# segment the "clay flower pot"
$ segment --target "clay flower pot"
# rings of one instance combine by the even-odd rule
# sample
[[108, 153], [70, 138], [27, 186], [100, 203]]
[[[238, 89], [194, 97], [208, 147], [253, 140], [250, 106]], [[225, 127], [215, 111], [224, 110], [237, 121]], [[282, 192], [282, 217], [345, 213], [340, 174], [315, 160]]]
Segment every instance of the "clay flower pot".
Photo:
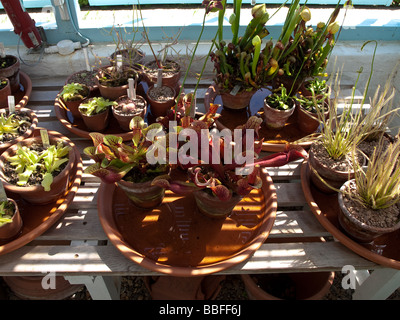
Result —
[[[108, 83], [107, 85], [102, 79], [102, 77], [106, 76], [108, 74], [112, 71], [114, 67], [112, 66], [108, 66], [110, 67], [106, 67], [100, 68], [96, 76], [96, 83], [98, 86], [101, 96], [107, 99], [114, 100], [115, 100], [121, 96], [126, 95], [127, 91], [129, 87], [128, 82], [128, 78], [126, 78], [126, 83], [124, 80], [122, 84], [117, 85], [113, 84], [111, 85]], [[122, 70], [124, 70], [129, 67], [123, 65]], [[136, 78], [133, 74], [131, 78]]]
[[83, 70], [79, 71], [72, 74], [66, 79], [65, 84], [72, 83], [78, 83], [86, 85], [89, 88], [90, 92], [89, 97], [96, 96], [100, 95], [98, 86], [96, 78], [96, 75], [98, 71], [99, 70], [95, 69], [91, 71]]
[[175, 90], [171, 87], [163, 85], [163, 86], [159, 88], [152, 85], [148, 90], [146, 94], [147, 99], [149, 103], [150, 107], [151, 114], [155, 117], [166, 116], [167, 112], [175, 103], [175, 94], [176, 94]]
[[79, 106], [85, 99], [89, 98], [90, 94], [90, 88], [85, 85], [81, 85], [84, 87], [85, 93], [83, 93], [81, 97], [77, 97], [73, 99], [69, 100], [64, 100], [61, 95], [61, 99], [62, 101], [72, 114], [74, 118], [79, 119], [83, 118], [82, 117], [80, 111], [78, 110]]
[[17, 203], [12, 199], [8, 197], [8, 201], [12, 203], [14, 206], [14, 213], [12, 217], [12, 222], [7, 223], [7, 222], [0, 225], [0, 241], [8, 241], [18, 236], [22, 228], [23, 224], [23, 223]]
[[282, 129], [285, 125], [290, 116], [292, 115], [295, 109], [295, 104], [293, 103], [292, 107], [289, 109], [285, 110], [281, 110], [271, 107], [264, 99], [264, 112], [265, 122], [267, 126], [268, 127], [272, 129], [278, 130]]
[[[320, 122], [318, 120], [318, 114], [316, 113], [311, 112], [305, 109], [300, 103], [296, 103], [297, 120], [297, 124], [300, 130], [305, 133], [308, 134], [314, 133], [318, 128], [320, 126]], [[324, 117], [326, 120], [329, 114], [329, 110], [328, 110], [324, 112]]]
[[235, 110], [247, 108], [250, 104], [250, 102], [253, 96], [257, 91], [258, 90], [254, 90], [250, 91], [242, 91], [236, 94], [237, 95], [233, 95], [229, 92], [220, 91], [219, 94], [221, 97], [223, 104], [223, 106], [229, 109], [233, 109]]
[[122, 59], [123, 65], [134, 66], [137, 64], [143, 64], [145, 56], [145, 54], [142, 50], [134, 48], [129, 48], [131, 49], [126, 49], [118, 50], [111, 54], [110, 58], [114, 63], [112, 64], [117, 64], [115, 63], [116, 61], [117, 55], [122, 55]]
[[[17, 56], [10, 55], [6, 55], [6, 57], [4, 58], [0, 58], [0, 77], [7, 77], [10, 81], [11, 91], [14, 95], [15, 94], [20, 91], [20, 61]], [[1, 67], [1, 66], [4, 61], [6, 65], [6, 67]]]
[[354, 170], [346, 171], [340, 171], [335, 169], [328, 166], [316, 156], [314, 148], [317, 146], [313, 143], [310, 148], [309, 153], [309, 158], [308, 162], [310, 167], [310, 177], [313, 184], [321, 191], [328, 194], [337, 192], [327, 186], [321, 180], [314, 172], [312, 169], [313, 167], [321, 177], [331, 186], [336, 189], [340, 189], [341, 186], [348, 180], [354, 178]]
[[11, 88], [9, 79], [5, 77], [1, 77], [0, 80], [0, 107], [4, 108], [8, 107], [8, 96], [12, 95], [11, 94]]
[[114, 117], [118, 122], [122, 130], [126, 131], [130, 131], [129, 125], [133, 117], [138, 116], [144, 118], [146, 114], [147, 110], [147, 101], [142, 97], [137, 94], [136, 99], [130, 99], [126, 94], [117, 99], [118, 106], [112, 106], [112, 112]]
[[[340, 210], [338, 212], [338, 218], [340, 225], [350, 237], [361, 243], [368, 243], [372, 241], [376, 238], [383, 235], [396, 231], [400, 228], [400, 220], [394, 225], [390, 227], [383, 227], [373, 226], [361, 221], [354, 216], [349, 210], [344, 200], [344, 196], [342, 192], [339, 192], [338, 197], [339, 206]], [[346, 181], [340, 189], [342, 191], [350, 184], [354, 182], [352, 178], [351, 180]], [[365, 210], [365, 209], [360, 206], [360, 210]], [[379, 212], [375, 213], [379, 215]]]
[[241, 277], [245, 285], [246, 292], [247, 292], [250, 299], [255, 300], [321, 300], [329, 291], [334, 279], [334, 272], [310, 272], [308, 273], [267, 274], [242, 274]]
[[232, 196], [230, 200], [226, 201], [222, 201], [216, 197], [210, 194], [203, 190], [200, 190], [193, 193], [196, 203], [198, 210], [203, 214], [209, 217], [214, 218], [226, 218], [233, 210], [236, 205], [241, 201], [242, 197], [236, 194]]
[[107, 108], [108, 109], [98, 114], [91, 115], [89, 116], [81, 112], [81, 116], [84, 123], [89, 131], [94, 132], [99, 132], [104, 131], [107, 127], [109, 123], [110, 114], [110, 110], [111, 109]]
[[141, 183], [135, 183], [123, 180], [116, 182], [118, 188], [124, 191], [126, 195], [132, 202], [136, 207], [144, 209], [152, 209], [158, 207], [162, 202], [164, 198], [165, 193], [165, 189], [160, 187], [151, 185], [152, 181], [149, 181]]
[[[53, 177], [53, 181], [51, 185], [51, 190], [45, 191], [41, 184], [29, 186], [18, 186], [9, 182], [9, 178], [5, 173], [6, 160], [11, 156], [14, 156], [18, 150], [17, 145], [11, 145], [0, 157], [0, 178], [2, 179], [5, 190], [19, 196], [28, 202], [33, 204], [42, 205], [54, 202], [66, 192], [69, 183], [70, 173], [76, 160], [74, 149], [69, 150], [68, 161], [63, 170]], [[32, 137], [19, 142], [20, 145], [28, 147], [35, 143], [37, 144], [41, 144], [41, 137]], [[71, 146], [68, 140], [50, 136], [50, 144], [57, 144], [57, 142], [62, 141], [64, 145]]]
[[[177, 93], [179, 90], [179, 82], [181, 75], [181, 68], [179, 64], [175, 61], [167, 59], [164, 64], [166, 67], [166, 71], [163, 71], [162, 80], [162, 85], [167, 86], [173, 88]], [[144, 65], [143, 72], [144, 78], [149, 87], [150, 87], [157, 83], [158, 69], [157, 62], [154, 60], [149, 62]]]
[[[5, 141], [3, 141], [0, 145], [0, 153], [1, 153], [7, 149], [12, 145], [17, 143], [31, 136], [33, 133], [38, 123], [38, 119], [36, 115], [32, 110], [25, 108], [20, 108], [16, 109], [16, 114], [26, 118], [29, 119], [30, 125], [29, 127], [22, 127], [19, 129], [20, 135], [11, 140]], [[0, 113], [5, 113], [8, 117], [8, 108], [6, 109], [0, 109]]]

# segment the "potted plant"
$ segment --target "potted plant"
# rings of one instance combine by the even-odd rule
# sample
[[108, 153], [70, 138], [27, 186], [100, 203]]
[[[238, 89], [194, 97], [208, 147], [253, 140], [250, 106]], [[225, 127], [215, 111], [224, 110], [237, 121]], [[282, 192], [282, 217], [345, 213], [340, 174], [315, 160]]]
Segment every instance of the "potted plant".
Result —
[[11, 90], [12, 94], [17, 94], [20, 90], [20, 78], [19, 74], [20, 70], [20, 61], [17, 56], [9, 55], [5, 55], [5, 57], [0, 57], [0, 77], [6, 77], [8, 78], [10, 82]]
[[23, 223], [18, 207], [17, 203], [12, 198], [7, 198], [7, 199], [0, 201], [0, 241], [8, 241], [16, 237], [21, 231]]
[[242, 2], [241, 0], [234, 0], [233, 5], [233, 13], [229, 20], [233, 33], [232, 40], [228, 43], [223, 40], [223, 24], [226, 7], [226, 0], [219, 2], [223, 9], [219, 11], [218, 28], [218, 41], [215, 41], [216, 50], [212, 52], [210, 56], [214, 66], [215, 75], [214, 80], [217, 92], [221, 95], [224, 106], [231, 109], [241, 109], [248, 106], [252, 97], [257, 90], [262, 87], [266, 80], [267, 73], [261, 71], [270, 68], [265, 64], [269, 61], [262, 58], [270, 48], [270, 41], [262, 49], [262, 38], [268, 34], [265, 25], [269, 18], [265, 4], [256, 5], [252, 9], [252, 19], [249, 23], [244, 34], [239, 37], [239, 26]]
[[72, 114], [74, 118], [81, 119], [81, 114], [78, 109], [80, 104], [89, 97], [90, 93], [90, 89], [86, 85], [79, 83], [69, 83], [64, 85], [62, 90], [59, 95], [60, 95], [61, 99]]
[[87, 128], [91, 131], [102, 131], [106, 129], [108, 125], [109, 121], [110, 111], [110, 106], [118, 104], [114, 101], [111, 101], [102, 97], [93, 97], [85, 100], [80, 104], [78, 109], [85, 124]]
[[[223, 150], [231, 148], [233, 152], [234, 145], [225, 142], [226, 137], [221, 137], [218, 146], [212, 140], [212, 135], [209, 136], [209, 144], [208, 142], [210, 160], [205, 163], [197, 159], [192, 159], [188, 164], [178, 163], [182, 168], [188, 169], [189, 180], [185, 181], [174, 180], [169, 176], [160, 176], [154, 179], [153, 184], [165, 188], [182, 195], [193, 194], [198, 208], [201, 213], [214, 218], [225, 218], [231, 213], [233, 208], [240, 202], [243, 197], [249, 194], [251, 190], [260, 188], [263, 182], [259, 176], [259, 170], [264, 167], [273, 166], [281, 166], [300, 157], [306, 158], [307, 154], [304, 149], [299, 146], [294, 146], [288, 145], [286, 151], [258, 158], [261, 149], [259, 144], [254, 149], [254, 145], [246, 147], [245, 139], [250, 129], [257, 133], [262, 120], [256, 116], [252, 116], [245, 125], [240, 128], [242, 134], [243, 154], [247, 154], [251, 157], [252, 161], [240, 163], [234, 159], [226, 158], [224, 153], [212, 149], [217, 148]], [[203, 143], [198, 143], [198, 154], [201, 154]], [[192, 122], [189, 127], [195, 130], [197, 122]], [[215, 154], [220, 156], [218, 159], [213, 158]], [[248, 168], [251, 172], [246, 171]]]
[[293, 113], [295, 109], [295, 101], [293, 97], [287, 94], [287, 89], [282, 85], [278, 90], [274, 92], [267, 96], [264, 100], [264, 114], [266, 126], [270, 128], [278, 130], [282, 129], [285, 125], [288, 119]]
[[70, 75], [66, 80], [65, 84], [74, 83], [78, 83], [84, 85], [89, 88], [90, 92], [90, 96], [95, 96], [98, 91], [98, 85], [96, 80], [96, 76], [99, 70], [95, 68], [95, 69], [88, 71], [90, 70], [81, 70]]
[[173, 88], [177, 92], [179, 89], [179, 81], [181, 77], [181, 66], [176, 60], [169, 59], [158, 60], [153, 60], [148, 62], [144, 64], [143, 68], [143, 72], [144, 78], [147, 83], [149, 87], [157, 83], [157, 80], [159, 76], [158, 70], [162, 70], [161, 73], [162, 80], [161, 82], [163, 86], [167, 86]]
[[0, 176], [3, 182], [5, 190], [14, 194], [17, 194], [30, 203], [44, 205], [55, 201], [66, 192], [69, 181], [70, 173], [75, 161], [75, 154], [69, 141], [55, 137], [50, 136], [49, 144], [42, 142], [41, 137], [35, 137], [26, 139], [8, 148], [0, 157]]
[[175, 98], [176, 94], [175, 90], [171, 87], [165, 85], [159, 86], [152, 85], [147, 91], [146, 94], [147, 100], [149, 101], [150, 111], [152, 115], [156, 118], [161, 116], [165, 116], [170, 108], [175, 105]]
[[[294, 99], [296, 100], [297, 124], [300, 130], [307, 134], [314, 133], [319, 127], [322, 120], [318, 118], [318, 114], [324, 113], [324, 120], [328, 117], [329, 113], [328, 109], [329, 105], [328, 97], [330, 94], [330, 87], [325, 84], [325, 80], [322, 81], [322, 83], [317, 79], [304, 86], [309, 90], [306, 94], [303, 90], [299, 92], [299, 96], [295, 96]], [[319, 109], [317, 112], [317, 108]]]
[[289, 93], [293, 95], [297, 93], [303, 82], [310, 77], [321, 76], [325, 75], [325, 70], [328, 62], [328, 58], [334, 47], [337, 40], [334, 36], [339, 32], [340, 26], [336, 20], [340, 10], [339, 4], [337, 5], [331, 14], [327, 22], [322, 22], [318, 23], [316, 29], [311, 26], [306, 27], [306, 23], [311, 20], [311, 11], [305, 6], [300, 6], [298, 0], [294, 0], [290, 7], [280, 36], [272, 52], [272, 57], [278, 64], [279, 71], [273, 81], [273, 87], [280, 87], [281, 84], [285, 85]]
[[85, 173], [91, 174], [100, 178], [103, 183], [116, 183], [118, 188], [122, 189], [136, 207], [144, 209], [150, 209], [156, 207], [161, 204], [164, 197], [164, 189], [160, 187], [151, 185], [152, 180], [160, 174], [167, 174], [169, 171], [169, 166], [165, 164], [151, 164], [147, 161], [146, 154], [152, 144], [146, 139], [146, 135], [149, 130], [161, 131], [162, 127], [159, 123], [154, 123], [147, 127], [142, 117], [135, 116], [131, 121], [131, 127], [133, 131], [132, 146], [124, 143], [121, 137], [110, 135], [105, 135], [98, 133], [90, 133], [94, 145], [84, 149], [84, 153], [96, 162], [85, 169]]
[[38, 119], [36, 115], [32, 110], [25, 108], [18, 108], [14, 113], [10, 113], [9, 109], [0, 109], [0, 152], [4, 151], [10, 146], [31, 136], [38, 123]]
[[7, 107], [8, 105], [8, 96], [12, 95], [11, 94], [11, 88], [9, 79], [5, 77], [0, 77], [0, 107]]
[[116, 118], [122, 130], [126, 131], [130, 130], [129, 126], [132, 118], [136, 116], [143, 118], [145, 117], [147, 110], [147, 102], [142, 96], [136, 95], [133, 99], [126, 95], [120, 97], [115, 101], [117, 104], [112, 106], [112, 111], [114, 118]]
[[134, 79], [137, 83], [139, 80], [139, 72], [137, 68], [133, 68], [129, 66], [119, 65], [118, 64], [114, 66], [109, 66], [100, 68], [96, 76], [96, 80], [100, 91], [101, 96], [107, 99], [114, 100], [121, 96], [126, 94], [129, 87], [128, 82], [130, 78]]
[[400, 228], [400, 212], [398, 204], [400, 201], [400, 164], [399, 160], [400, 152], [400, 139], [386, 146], [381, 138], [379, 143], [368, 162], [366, 168], [362, 170], [359, 164], [354, 160], [354, 164], [357, 168], [353, 179], [346, 181], [341, 187], [338, 194], [338, 198], [340, 210], [338, 216], [339, 223], [348, 235], [359, 242], [370, 242], [374, 239], [384, 234], [396, 231]]

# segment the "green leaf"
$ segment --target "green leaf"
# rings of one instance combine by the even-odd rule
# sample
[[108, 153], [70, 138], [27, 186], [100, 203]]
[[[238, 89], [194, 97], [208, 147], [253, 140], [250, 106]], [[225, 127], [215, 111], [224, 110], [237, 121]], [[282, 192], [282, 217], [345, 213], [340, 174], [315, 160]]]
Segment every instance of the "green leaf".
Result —
[[47, 172], [43, 175], [43, 179], [41, 184], [46, 192], [51, 190], [51, 185], [53, 182], [53, 175], [51, 173]]

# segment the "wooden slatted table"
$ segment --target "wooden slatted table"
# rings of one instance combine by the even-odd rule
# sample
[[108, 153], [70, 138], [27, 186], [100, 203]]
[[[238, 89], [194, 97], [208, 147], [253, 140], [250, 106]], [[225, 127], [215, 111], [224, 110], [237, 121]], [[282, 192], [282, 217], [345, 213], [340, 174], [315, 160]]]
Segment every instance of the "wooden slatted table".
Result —
[[[300, 165], [303, 160], [298, 160], [283, 167], [268, 169], [277, 191], [278, 203], [278, 210], [275, 224], [268, 239], [250, 259], [222, 272], [224, 274], [334, 271], [341, 271], [344, 266], [353, 266], [359, 283], [363, 283], [355, 292], [353, 298], [370, 299], [384, 299], [400, 286], [400, 276], [397, 270], [385, 268], [359, 256], [337, 241], [323, 228], [311, 212], [304, 197], [300, 181]], [[0, 276], [41, 275], [47, 272], [53, 272], [66, 278], [72, 283], [85, 284], [93, 299], [119, 299], [119, 277], [131, 275], [154, 275], [158, 273], [146, 269], [127, 259], [109, 242], [103, 230], [97, 215], [97, 192], [101, 181], [95, 177], [84, 174], [81, 185], [72, 203], [62, 218], [52, 227], [41, 236], [23, 247], [14, 251], [0, 256]], [[28, 106], [38, 114], [39, 126], [62, 133], [71, 139], [78, 147], [81, 152], [87, 146], [91, 145], [91, 141], [75, 136], [63, 127], [54, 113], [54, 100], [66, 78], [48, 78], [44, 79], [33, 79], [33, 92]], [[199, 92], [198, 106], [201, 110], [201, 101], [208, 86], [204, 83]], [[328, 241], [322, 242], [307, 242], [309, 237], [323, 237]], [[83, 155], [84, 168], [91, 162]], [[371, 275], [367, 270], [374, 270]]]

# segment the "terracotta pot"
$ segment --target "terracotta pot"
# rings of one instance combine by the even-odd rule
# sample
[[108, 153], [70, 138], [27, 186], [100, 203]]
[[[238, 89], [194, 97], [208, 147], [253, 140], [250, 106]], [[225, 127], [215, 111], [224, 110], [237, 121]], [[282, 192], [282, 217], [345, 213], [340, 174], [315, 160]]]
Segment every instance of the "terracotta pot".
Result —
[[106, 110], [98, 114], [91, 115], [89, 116], [81, 112], [81, 116], [84, 123], [88, 130], [92, 132], [99, 132], [104, 131], [107, 127], [109, 123], [110, 117], [110, 108], [107, 108]]
[[[20, 91], [20, 61], [17, 56], [10, 55], [6, 55], [6, 59], [12, 60], [13, 64], [5, 68], [0, 68], [0, 77], [7, 77], [10, 81], [11, 91], [14, 95], [15, 94]], [[0, 58], [1, 62], [2, 58]]]
[[242, 197], [237, 195], [233, 195], [231, 199], [227, 201], [221, 201], [216, 197], [209, 194], [205, 190], [200, 190], [193, 193], [196, 203], [198, 210], [203, 214], [209, 217], [214, 218], [220, 218], [222, 219], [227, 217], [232, 211], [237, 204], [241, 201]]
[[[0, 144], [0, 153], [4, 152], [7, 149], [14, 144], [15, 144], [31, 136], [36, 128], [38, 123], [38, 119], [36, 114], [31, 110], [26, 108], [19, 108], [15, 110], [17, 111], [15, 112], [22, 112], [28, 114], [28, 115], [30, 119], [31, 125], [24, 133], [13, 140], [5, 142]], [[4, 113], [8, 114], [8, 108], [6, 109], [0, 109], [0, 113]]]
[[[83, 288], [83, 285], [72, 285], [61, 276], [56, 276], [54, 280], [50, 279], [47, 282], [44, 276], [11, 276], [3, 277], [4, 280], [14, 294], [21, 299], [28, 300], [61, 300], [67, 298]], [[50, 282], [54, 281], [54, 283]]]
[[155, 117], [165, 116], [170, 108], [175, 105], [175, 96], [176, 92], [175, 91], [172, 87], [166, 86], [163, 85], [162, 88], [167, 88], [166, 90], [170, 93], [172, 90], [172, 93], [167, 95], [171, 97], [172, 98], [161, 100], [157, 100], [151, 96], [155, 89], [158, 89], [153, 86], [151, 86], [148, 90], [146, 94], [147, 99], [149, 103], [150, 107], [151, 114]]
[[[340, 225], [349, 236], [359, 242], [368, 243], [372, 241], [380, 236], [396, 231], [400, 228], [400, 220], [392, 227], [385, 228], [372, 226], [360, 221], [351, 214], [347, 208], [343, 199], [343, 194], [339, 191], [338, 196], [339, 207], [340, 209], [338, 212], [338, 220]], [[346, 181], [340, 189], [342, 192], [346, 187], [347, 185], [354, 181], [354, 179]]]
[[220, 95], [222, 100], [223, 106], [229, 109], [243, 109], [248, 107], [253, 96], [257, 91], [258, 90], [254, 90], [252, 91], [244, 91], [240, 92], [235, 95], [230, 94], [230, 92], [219, 92], [219, 96]]
[[143, 64], [145, 56], [145, 53], [141, 50], [135, 48], [132, 48], [128, 49], [124, 49], [113, 52], [110, 57], [113, 62], [114, 66], [116, 63], [116, 59], [117, 55], [122, 55], [122, 59], [123, 65], [134, 66], [137, 64]]
[[[28, 202], [33, 204], [42, 205], [52, 203], [62, 196], [66, 191], [69, 183], [70, 173], [76, 160], [75, 152], [72, 148], [69, 153], [69, 161], [63, 170], [55, 176], [50, 191], [45, 191], [41, 185], [31, 186], [19, 186], [9, 183], [7, 177], [4, 172], [4, 165], [8, 157], [15, 155], [17, 149], [17, 145], [12, 145], [0, 155], [0, 178], [2, 179], [5, 190], [14, 194], [16, 194]], [[20, 145], [25, 146], [29, 146], [35, 143], [41, 144], [41, 137], [32, 137], [19, 142]], [[69, 140], [50, 136], [50, 143], [55, 144], [61, 140], [66, 145], [72, 146]]]
[[[316, 132], [316, 131], [320, 125], [320, 123], [318, 119], [318, 115], [317, 113], [313, 113], [309, 111], [302, 107], [300, 103], [296, 103], [297, 120], [297, 124], [300, 130], [306, 134], [310, 134]], [[329, 115], [329, 111], [327, 110], [324, 114], [324, 118], [327, 119]]]
[[91, 97], [94, 96], [99, 95], [99, 90], [98, 85], [96, 79], [96, 75], [98, 71], [99, 70], [86, 71], [88, 70], [81, 70], [79, 71], [74, 73], [67, 77], [65, 84], [72, 83], [74, 82], [86, 85], [89, 88], [90, 92], [89, 96]]
[[3, 108], [8, 108], [8, 96], [12, 95], [11, 94], [11, 88], [9, 79], [5, 77], [1, 77], [0, 80], [0, 82], [6, 81], [7, 83], [4, 87], [0, 89], [0, 107]]
[[84, 89], [86, 93], [84, 94], [82, 99], [80, 98], [78, 98], [74, 100], [64, 100], [60, 95], [60, 97], [62, 101], [72, 114], [74, 118], [79, 119], [83, 118], [82, 117], [80, 111], [78, 110], [79, 106], [85, 99], [89, 98], [90, 94], [90, 88], [85, 85], [83, 85]]
[[162, 202], [164, 198], [165, 193], [165, 189], [157, 186], [151, 186], [151, 181], [140, 183], [136, 183], [130, 182], [123, 180], [119, 180], [121, 181], [116, 182], [117, 186], [121, 189], [132, 202], [136, 207], [144, 209], [152, 209], [158, 207]]
[[125, 95], [127, 94], [127, 90], [129, 87], [128, 82], [125, 84], [118, 86], [109, 86], [103, 85], [99, 79], [104, 76], [104, 70], [109, 70], [113, 68], [112, 66], [108, 66], [110, 67], [106, 67], [100, 68], [96, 76], [96, 84], [97, 84], [100, 91], [101, 96], [107, 99], [114, 100], [115, 100], [121, 96]]
[[130, 131], [129, 125], [133, 117], [138, 116], [144, 118], [146, 114], [147, 110], [147, 101], [142, 97], [138, 95], [136, 95], [136, 100], [129, 99], [127, 95], [123, 96], [122, 96], [116, 100], [116, 101], [120, 107], [121, 106], [126, 103], [132, 103], [134, 104], [140, 102], [144, 107], [142, 110], [136, 113], [126, 113], [120, 112], [116, 110], [116, 106], [112, 106], [112, 111], [114, 118], [116, 118], [122, 130], [126, 131]]
[[310, 178], [315, 187], [316, 187], [321, 191], [328, 194], [337, 192], [324, 184], [317, 175], [313, 172], [312, 168], [314, 168], [318, 173], [328, 184], [336, 189], [340, 189], [344, 182], [350, 179], [354, 178], [354, 171], [347, 172], [341, 171], [336, 170], [329, 167], [322, 163], [315, 155], [313, 148], [314, 145], [311, 145], [309, 152], [309, 158], [308, 162], [310, 167]]
[[13, 239], [18, 236], [22, 229], [23, 223], [17, 203], [12, 199], [8, 197], [8, 201], [9, 201], [13, 203], [15, 207], [14, 214], [12, 217], [12, 222], [8, 223], [4, 223], [4, 224], [0, 226], [0, 242], [7, 241], [9, 241]]
[[[164, 74], [162, 78], [162, 84], [163, 86], [167, 86], [173, 88], [177, 93], [179, 90], [179, 81], [181, 76], [181, 72], [180, 67], [175, 61], [166, 59], [167, 62], [175, 63], [179, 66], [179, 71], [175, 73], [168, 75]], [[145, 64], [143, 70], [144, 79], [148, 85], [150, 87], [157, 83], [157, 70], [154, 71], [154, 68], [151, 68], [151, 73], [148, 72], [148, 68], [153, 65], [157, 63], [153, 60]]]
[[153, 300], [208, 300], [215, 299], [220, 291], [221, 287], [221, 282], [227, 277], [224, 275], [214, 275], [210, 276], [181, 277], [163, 276], [148, 276], [144, 277], [144, 282], [146, 287], [149, 291]]
[[[246, 292], [247, 292], [250, 299], [255, 300], [321, 300], [329, 291], [334, 279], [334, 272], [311, 272], [307, 273], [297, 273], [275, 274], [242, 274], [241, 277], [245, 285]], [[286, 290], [281, 290], [287, 286]]]
[[282, 129], [285, 125], [290, 116], [292, 115], [295, 110], [295, 105], [293, 102], [293, 107], [287, 110], [280, 110], [273, 108], [269, 106], [265, 99], [264, 100], [264, 112], [265, 122], [267, 126], [268, 127], [272, 129], [278, 130]]

